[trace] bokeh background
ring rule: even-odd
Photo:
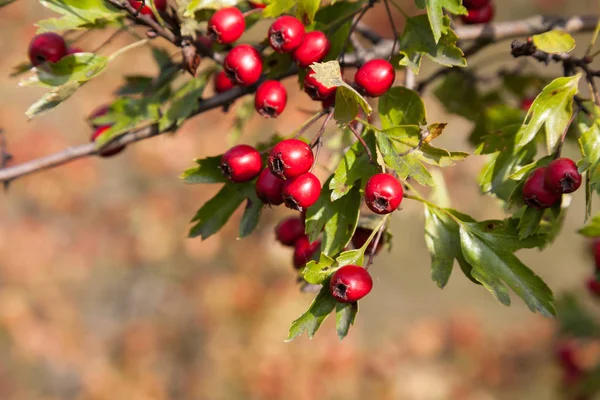
[[[430,279],[429,258],[423,239],[422,206],[407,201],[393,219],[394,246],[391,252],[380,255],[372,269],[376,287],[362,302],[358,322],[344,341],[338,341],[332,321],[328,319],[313,341],[303,337],[291,343],[284,343],[289,324],[306,309],[313,295],[298,293],[291,265],[291,250],[274,242],[273,227],[291,211],[281,208],[266,211],[256,233],[242,241],[236,240],[238,212],[222,232],[205,241],[185,238],[194,211],[217,191],[218,186],[185,186],[177,180],[180,172],[192,164],[193,159],[226,151],[233,115],[214,110],[188,122],[175,136],[162,136],[136,144],[112,160],[90,158],[18,180],[0,195],[0,399],[22,400],[95,399],[101,400],[226,399],[390,399],[425,400],[560,399],[560,371],[554,360],[556,322],[531,314],[515,295],[510,308],[498,304],[482,287],[471,284],[458,270],[442,291]],[[15,162],[21,162],[88,141],[91,132],[84,119],[96,107],[110,101],[124,74],[155,72],[148,50],[141,47],[114,61],[103,75],[83,87],[74,97],[50,113],[28,122],[23,113],[44,92],[16,87],[18,80],[9,77],[12,67],[25,59],[27,46],[35,31],[34,22],[50,14],[36,2],[22,0],[0,10],[0,122]],[[523,251],[518,255],[558,292],[573,291],[595,312],[600,309],[587,294],[583,283],[594,267],[586,241],[575,233],[583,222],[583,193],[576,193],[562,235],[546,251]],[[475,157],[444,171],[454,206],[479,218],[503,217],[497,202],[479,195],[476,178],[484,158]],[[290,133],[319,107],[296,89],[295,80],[286,81],[291,100],[283,117],[271,122],[254,116],[244,128],[241,141],[251,143],[274,132]],[[599,12],[596,0],[496,0],[498,20],[521,18],[539,13],[564,15]],[[437,144],[453,149],[470,150],[466,141],[471,123],[445,113],[432,95],[425,96],[429,122],[449,122],[448,128]],[[504,65],[513,65],[506,41],[475,57],[471,63],[490,75]],[[391,35],[382,4],[364,19],[383,35]],[[578,355],[582,363],[592,364],[600,352],[598,346],[589,344]],[[111,33],[87,35],[80,44],[84,50],[92,50]],[[123,34],[101,51],[106,55],[134,39]],[[556,68],[531,64],[544,75],[560,74]],[[579,53],[585,49],[591,35],[577,35]],[[406,9],[416,13],[412,1],[403,0]],[[250,34],[263,35],[267,28],[259,26]],[[435,68],[426,62],[421,77]]]

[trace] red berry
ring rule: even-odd
[[[310,243],[307,235],[304,235],[298,238],[294,246],[295,247],[294,251],[293,260],[294,267],[298,269],[304,267],[316,254],[320,250],[321,244],[320,240]]]
[[[285,108],[287,100],[287,93],[285,88],[279,81],[273,80],[269,80],[262,83],[258,88],[255,95],[255,108],[263,117],[276,117],[280,115]]]
[[[462,15],[461,18],[464,24],[472,25],[473,24],[483,24],[487,23],[491,21],[494,15],[494,9],[493,4],[489,3],[482,8],[476,9],[468,9],[468,15]]]
[[[135,10],[140,10],[140,14],[154,16],[152,10],[149,5],[149,0],[146,0],[142,8],[142,1],[140,0],[129,0],[129,3]],[[167,7],[167,0],[154,0],[154,4],[157,10],[161,12],[165,11]]]
[[[371,291],[373,284],[372,278],[366,269],[356,265],[346,265],[337,270],[331,277],[330,282],[330,291],[335,300],[342,303],[352,303],[357,301],[364,297]]]
[[[262,62],[260,54],[254,47],[246,44],[242,44],[235,47],[228,53],[224,60],[224,68],[225,72],[230,79],[237,84],[243,86],[249,86],[257,82],[260,78],[262,71]]]
[[[522,110],[528,112],[531,107],[535,99],[534,97],[526,97],[522,99],[521,102],[520,106]]]
[[[254,1],[249,1],[249,4],[252,9],[262,9],[266,7],[266,4],[262,3],[252,2]]]
[[[592,246],[595,263],[596,270],[600,270],[600,239],[595,239],[592,245]]]
[[[77,47],[72,47],[67,50],[67,55],[71,55],[79,53],[83,53],[84,51],[81,49]]]
[[[283,53],[291,52],[301,45],[305,32],[304,24],[294,17],[285,15],[278,18],[270,27],[268,33],[270,45],[276,52]]]
[[[62,36],[52,32],[37,35],[31,40],[28,51],[30,61],[35,66],[48,62],[56,63],[67,54],[67,46]]]
[[[260,153],[254,148],[248,145],[237,145],[228,150],[223,156],[220,167],[224,175],[231,181],[235,183],[247,182],[253,179],[260,174],[262,167],[262,161]]]
[[[213,45],[213,40],[208,36],[203,35],[199,35],[196,40],[199,44],[207,49],[211,49]]]
[[[258,178],[255,186],[257,195],[263,203],[271,205],[279,205],[283,203],[282,188],[285,181],[276,177],[268,168],[263,169]]]
[[[125,149],[125,146],[121,146],[114,149],[103,151],[98,154],[102,157],[110,157],[115,155],[121,152]],[[93,142],[101,135],[105,132],[111,127],[109,126],[102,126],[98,128],[97,128],[93,134],[92,135],[90,140]]]
[[[273,174],[281,179],[289,179],[298,177],[308,172],[311,168],[314,162],[314,156],[309,145],[297,139],[288,139],[280,142],[275,145],[269,154],[268,163],[270,169]]]
[[[313,31],[305,34],[302,42],[299,47],[296,48],[293,53],[293,57],[300,67],[309,67],[312,63],[321,61],[326,56],[330,49],[330,42],[324,33],[320,31]]]
[[[577,362],[575,357],[575,353],[576,349],[573,343],[569,341],[562,341],[557,343],[555,351],[556,357],[559,363],[564,370],[568,370],[573,371],[580,369]]]
[[[595,276],[593,276],[587,279],[587,287],[590,293],[596,297],[600,297],[600,281],[597,280]]]
[[[207,30],[212,39],[224,44],[231,44],[241,37],[246,27],[244,17],[241,11],[235,7],[226,7],[215,12],[209,20]]]
[[[323,110],[326,110],[330,108],[330,107],[334,107],[335,103],[335,92],[334,94],[330,96],[324,100],[322,100],[322,106]]]
[[[88,118],[91,122],[92,127],[95,128],[99,128],[106,125],[102,125],[94,123],[93,120],[100,117],[105,115],[109,112],[110,108],[109,104],[108,106],[107,104],[96,109],[92,112]]]
[[[559,193],[571,193],[577,190],[580,186],[582,182],[582,178],[577,169],[577,167],[574,161],[568,158],[561,158],[554,160],[547,166],[544,177],[544,184],[547,189]]]
[[[297,217],[291,217],[282,221],[276,228],[276,239],[282,244],[288,246],[294,246],[297,240],[305,235],[305,225],[303,220]]]
[[[491,0],[463,0],[463,4],[468,10],[475,9],[479,9],[484,7],[488,5],[489,4]]]
[[[369,97],[379,97],[388,91],[393,84],[395,79],[395,71],[393,67],[388,61],[381,59],[375,59],[367,62],[360,67],[355,74],[354,79],[359,91]]]
[[[316,203],[320,195],[321,189],[321,185],[319,179],[312,173],[308,172],[296,178],[286,180],[282,189],[282,194],[285,205],[289,208],[294,210],[303,211]]]
[[[392,175],[385,173],[379,173],[370,177],[364,189],[366,203],[369,209],[375,213],[380,214],[387,214],[396,210],[401,204],[403,197],[403,188],[401,183]]]
[[[336,94],[335,93],[337,88],[335,86],[327,87],[318,81],[314,76],[315,72],[311,69],[310,69],[304,80],[304,91],[314,100],[318,101],[322,101]]]
[[[362,248],[369,238],[373,231],[372,230],[360,227],[357,227],[353,236],[351,240],[353,246],[357,249]],[[375,254],[379,253],[383,247],[384,243],[384,235],[382,235],[379,241],[376,249]],[[366,254],[370,254],[373,248],[374,243],[376,234],[374,238],[367,246],[366,250]]]
[[[544,177],[546,168],[541,167],[533,171],[524,184],[522,192],[523,198],[526,204],[537,209],[542,209],[551,207],[561,199],[561,195],[559,193],[553,192],[547,189],[544,184]]]
[[[214,80],[214,89],[216,93],[220,93],[225,92],[235,87],[235,85],[227,75],[224,71],[220,71],[215,75]]]

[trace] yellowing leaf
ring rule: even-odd
[[[575,39],[568,33],[561,30],[554,30],[532,36],[534,45],[540,50],[551,54],[566,53],[572,51],[576,45]]]

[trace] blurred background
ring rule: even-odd
[[[236,240],[238,212],[222,232],[204,241],[186,238],[189,221],[197,209],[219,189],[214,185],[184,186],[177,177],[197,157],[220,154],[230,147],[226,135],[231,129],[233,115],[214,110],[188,122],[175,136],[163,136],[138,143],[113,159],[90,158],[18,180],[0,195],[0,399],[109,399],[113,400],[214,399],[388,399],[425,400],[560,399],[561,373],[555,360],[556,322],[531,313],[515,295],[510,308],[499,305],[483,287],[471,284],[458,270],[443,291],[431,281],[429,256],[423,238],[423,209],[409,200],[393,218],[393,251],[379,255],[373,268],[374,291],[361,302],[361,312],[347,339],[338,341],[332,320],[327,320],[315,338],[283,343],[290,323],[308,307],[313,295],[299,293],[291,265],[292,251],[275,242],[273,230],[278,221],[293,213],[283,208],[265,211],[257,232],[243,241]],[[0,10],[0,49],[0,122],[16,164],[88,141],[91,131],[84,118],[94,109],[110,101],[124,74],[153,73],[155,67],[147,49],[139,48],[117,59],[100,77],[85,85],[75,96],[50,113],[28,122],[23,112],[43,94],[43,90],[17,88],[18,79],[8,78],[13,66],[26,59],[26,50],[37,20],[51,16],[44,7],[29,1],[20,1]],[[571,290],[595,313],[600,307],[586,292],[584,282],[594,269],[588,243],[575,232],[583,223],[583,191],[576,193],[563,231],[554,245],[542,252],[522,251],[518,255],[558,293]],[[501,207],[491,198],[481,197],[475,180],[484,158],[475,156],[445,171],[453,206],[478,218],[502,218]],[[265,121],[256,114],[244,128],[241,142],[252,143],[275,132],[290,133],[321,106],[297,90],[294,79],[286,80],[290,100],[286,112],[276,121]],[[556,15],[599,12],[597,0],[496,0],[497,20],[522,18],[540,13]],[[444,113],[436,99],[428,93],[425,97],[429,121],[450,123],[437,145],[455,150],[472,150],[466,141],[472,123]],[[504,65],[514,65],[505,41],[476,56],[470,63],[491,74]],[[379,34],[391,36],[382,3],[364,18]],[[598,360],[600,345],[587,342],[576,354],[583,366]],[[90,51],[108,37],[110,31],[86,36],[79,46]],[[101,52],[106,55],[134,39],[122,34]],[[531,64],[547,77],[561,74],[558,69]],[[578,35],[578,52],[584,52],[591,35]],[[426,61],[420,77],[426,76],[436,67]],[[412,0],[404,0],[406,9],[416,13]],[[253,34],[264,35],[266,26],[256,26]],[[575,147],[565,151],[576,155]]]

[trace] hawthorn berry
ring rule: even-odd
[[[600,281],[597,280],[595,276],[593,276],[587,279],[587,286],[588,290],[593,296],[598,297],[600,298]]]
[[[600,270],[600,239],[596,239],[592,244],[592,248],[594,257],[596,270]]]
[[[313,100],[318,101],[322,101],[332,96],[334,96],[337,88],[335,86],[327,87],[318,81],[314,76],[315,72],[311,69],[310,69],[304,80],[304,90]]]
[[[330,49],[330,43],[326,35],[320,31],[312,31],[305,34],[302,43],[293,52],[292,56],[299,66],[304,68],[310,66],[312,63],[321,61],[326,56]]]
[[[526,97],[521,100],[520,108],[524,111],[527,112],[531,107],[535,99],[534,97]]]
[[[197,43],[203,47],[207,49],[211,49],[213,45],[213,40],[209,37],[211,36],[203,35],[199,35],[196,40]]]
[[[296,178],[286,180],[282,189],[282,194],[285,205],[289,208],[294,210],[303,211],[316,203],[320,195],[321,189],[321,184],[318,178],[313,174],[308,172]]]
[[[125,149],[125,146],[120,146],[116,148],[109,150],[103,150],[98,154],[102,157],[110,157],[115,155],[121,152]],[[90,139],[93,142],[101,135],[109,129],[110,129],[110,125],[106,125],[98,128],[94,131]]]
[[[494,15],[494,5],[490,2],[483,7],[477,9],[473,8],[468,10],[468,14],[460,16],[463,23],[468,25],[477,24],[484,24],[489,23],[492,19]]]
[[[271,46],[276,52],[283,53],[288,53],[293,51],[300,46],[303,40],[305,32],[304,25],[296,17],[284,15],[276,19],[270,27],[268,32],[269,42]]]
[[[215,40],[223,44],[231,44],[241,37],[246,27],[244,17],[241,11],[235,7],[226,7],[216,11],[209,20],[207,29],[211,39]]]
[[[268,160],[269,168],[274,175],[281,179],[289,179],[298,177],[308,172],[311,168],[314,162],[314,155],[309,145],[297,139],[286,139],[276,144],[272,149],[269,155]]]
[[[331,276],[330,283],[330,291],[335,300],[342,303],[352,303],[357,301],[366,296],[371,291],[373,284],[372,278],[369,273],[365,268],[355,265],[345,265],[339,269]]]
[[[276,177],[267,167],[261,171],[255,186],[257,197],[265,204],[276,206],[283,203],[282,190],[285,181]]]
[[[326,110],[330,108],[330,107],[334,107],[335,103],[335,92],[334,94],[330,96],[321,102],[323,110]]]
[[[354,80],[359,92],[370,97],[379,97],[388,91],[393,84],[395,79],[395,71],[392,65],[388,61],[381,59],[373,59],[362,65],[355,73]]]
[[[109,105],[105,105],[96,109],[90,114],[88,118],[92,127],[95,128],[99,128],[106,125],[94,123],[93,120],[100,117],[105,115],[109,113],[110,107]]]
[[[351,240],[352,245],[357,249],[362,248],[369,238],[373,231],[370,229],[359,227],[357,227]],[[374,254],[379,253],[383,247],[385,242],[384,237],[386,235],[382,235],[375,250]],[[375,238],[366,246],[366,254],[370,254],[373,248]]]
[[[542,167],[535,170],[532,173],[527,179],[523,187],[522,193],[525,203],[530,206],[538,209],[542,209],[551,207],[561,199],[561,194],[549,190],[545,187],[544,178],[546,168]]]
[[[257,90],[255,96],[255,108],[258,113],[265,117],[271,117],[273,118],[279,116],[285,108],[287,101],[287,93],[285,88],[278,80],[267,80],[260,85]]]
[[[282,221],[276,228],[276,239],[282,244],[286,246],[294,246],[297,240],[305,235],[305,226],[304,222],[301,218],[295,217],[291,217]]]
[[[484,7],[489,4],[492,0],[464,0],[463,3],[464,7],[468,9],[468,10],[475,9],[479,9]]]
[[[255,2],[251,1],[249,1],[249,4],[252,9],[262,9],[266,7],[266,4],[262,3]]]
[[[385,173],[379,173],[370,177],[364,189],[366,203],[369,209],[375,213],[380,214],[387,214],[396,210],[401,204],[403,197],[403,188],[401,183],[393,175]]]
[[[35,66],[48,62],[56,63],[67,54],[67,47],[63,37],[53,32],[49,32],[37,35],[31,40],[28,51],[29,58],[32,64]]]
[[[257,82],[260,78],[262,71],[262,62],[260,54],[252,45],[242,44],[233,48],[227,55],[224,60],[224,70],[227,76],[235,83],[242,86],[249,86]]]
[[[577,190],[580,186],[582,182],[582,178],[574,161],[568,158],[560,158],[552,161],[546,168],[544,178],[545,187],[549,190],[559,193],[571,193]]]
[[[228,150],[223,156],[222,158],[220,167],[224,175],[231,181],[235,183],[247,182],[253,179],[260,174],[262,167],[262,161],[260,153],[254,148],[248,145],[237,145]]]
[[[293,263],[295,268],[299,269],[305,266],[315,255],[320,249],[321,245],[321,241],[317,240],[311,244],[307,235],[304,235],[296,240],[294,247]]]
[[[224,71],[220,71],[215,75],[214,80],[214,89],[216,93],[220,93],[225,92],[235,87],[235,85],[232,81],[227,75]]]
[[[141,0],[129,0],[129,4],[136,10],[139,10],[140,14],[154,16],[152,10],[149,5],[149,1],[146,0],[144,4]],[[161,12],[165,11],[167,7],[167,0],[154,0],[154,4],[157,10]]]

